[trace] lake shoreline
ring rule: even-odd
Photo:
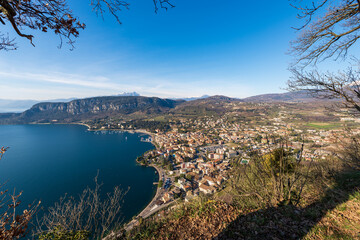
[[[128,194],[130,200],[125,204],[126,208],[123,213],[125,217],[124,223],[128,222],[146,208],[154,198],[157,190],[152,183],[157,181],[159,176],[156,170],[142,168],[136,164],[136,157],[142,155],[147,151],[155,149],[154,145],[147,144],[139,138],[148,139],[147,131],[140,130],[133,134],[125,133],[131,131],[118,130],[118,134],[107,131],[103,134],[92,133],[87,131],[90,126],[82,123],[66,124],[54,123],[50,124],[3,125],[2,137],[15,151],[11,151],[5,156],[11,161],[2,161],[3,169],[7,171],[3,178],[16,179],[11,186],[24,190],[27,194],[23,200],[26,204],[36,198],[41,198],[47,207],[51,207],[58,199],[58,195],[62,196],[65,192],[73,196],[78,195],[77,188],[81,191],[84,186],[91,184],[83,180],[99,168],[104,174],[104,191],[111,191],[113,185],[131,186],[132,191]],[[42,181],[39,176],[48,176],[51,171],[51,176],[58,174],[66,173],[70,179],[77,179],[75,185],[68,188],[64,184],[53,181],[46,182],[44,189],[51,189],[51,194],[41,195],[41,193],[31,194],[29,181],[41,185]],[[23,159],[38,159],[37,163],[41,172],[35,177],[27,172],[24,164],[17,163]],[[81,166],[82,159],[87,159],[86,164],[94,167],[94,169]],[[17,172],[24,172],[24,178],[13,178]],[[117,178],[110,179],[108,172]],[[10,165],[12,172],[5,169]],[[79,170],[84,177],[79,178]],[[131,172],[121,169],[127,169],[128,165]],[[72,168],[77,174],[71,173]],[[71,167],[67,162],[75,165]],[[51,186],[60,186],[60,189]],[[141,200],[131,201],[136,198]],[[133,156],[128,159],[127,155]],[[102,164],[97,160],[101,159]],[[25,164],[30,164],[29,160]],[[16,167],[12,167],[16,162]]]
[[[150,206],[151,207],[157,199],[160,194],[160,190],[157,186],[156,192],[152,199],[140,213],[132,217],[134,218],[128,222],[129,223],[124,224],[126,230],[130,230],[137,222],[136,218],[137,219],[144,216],[148,215],[151,210]],[[148,135],[152,138],[150,143],[155,147],[156,150],[156,145],[154,141],[154,138],[155,134],[148,131],[144,129],[127,130],[121,129],[107,129],[91,130],[91,129],[90,125],[83,123],[73,123],[75,124],[85,126],[88,128],[88,131],[120,131],[132,133],[140,133]],[[161,178],[161,172],[165,170],[163,169],[162,169],[157,166],[153,165],[148,165],[145,167],[150,167],[154,168],[158,175],[159,182]]]
[[[144,216],[148,215],[151,211],[150,206],[152,206],[157,199],[160,194],[160,189],[157,187],[155,194],[152,198],[150,202],[146,205],[146,207],[141,210],[140,213],[137,214],[132,217],[133,219],[128,222],[129,223],[124,224],[126,230],[130,230],[137,222],[136,218],[137,219]],[[99,129],[93,130],[90,125],[84,123],[78,122],[76,123],[71,123],[69,124],[75,125],[79,125],[87,127],[87,131],[119,131],[133,133],[139,133],[148,135],[152,138],[150,143],[155,147],[156,150],[156,145],[154,142],[154,138],[155,134],[150,132],[145,129],[123,130],[125,129]],[[154,168],[158,175],[158,178],[160,181],[161,177],[161,173],[165,170],[153,165],[148,165],[145,167],[150,167]],[[67,125],[67,123],[49,123],[50,126],[52,124],[57,125]]]
[[[78,122],[79,123],[54,123],[57,124],[64,124],[64,125],[68,124],[79,125],[86,126],[88,131],[120,131],[132,133],[142,133],[151,136],[153,140],[154,134],[155,133],[150,132],[145,129],[133,129],[135,130],[127,129],[91,129],[91,126],[87,124]],[[51,122],[50,124],[52,124]]]

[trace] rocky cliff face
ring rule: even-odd
[[[13,121],[23,123],[56,121],[67,122],[75,121],[99,117],[105,117],[107,116],[111,117],[138,112],[147,114],[152,113],[161,113],[173,108],[182,101],[163,99],[152,97],[130,96],[116,96],[114,97],[99,97],[75,100],[70,102],[64,103],[65,102],[53,103],[47,102],[34,105],[33,107],[17,116]]]

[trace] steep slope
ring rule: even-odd
[[[59,122],[71,122],[89,119],[109,117],[113,117],[135,113],[148,114],[165,112],[173,108],[183,101],[177,101],[152,97],[130,96],[113,96],[111,97],[99,97],[80,99],[65,103],[66,102],[50,103],[52,102],[39,103],[33,106],[33,107],[19,115],[10,116],[13,123],[36,123]],[[0,124],[5,122],[4,118],[0,120]]]

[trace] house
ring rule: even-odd
[[[191,183],[188,182],[182,185],[182,189],[186,192],[193,190],[192,189]]]
[[[216,190],[214,187],[205,185],[206,184],[202,184],[199,188],[200,191],[206,194],[211,194],[215,192]]]
[[[213,178],[208,176],[204,176],[202,180],[202,183],[204,181],[209,185],[211,186],[216,185],[217,180]]]
[[[184,178],[179,178],[178,181],[179,184],[183,184],[187,182],[188,181]]]
[[[223,160],[224,158],[224,154],[216,153],[215,152],[214,157],[213,159],[218,160]]]
[[[165,203],[167,203],[173,200],[174,198],[174,194],[171,192],[166,192],[162,198],[161,200]]]
[[[181,163],[185,161],[184,160],[179,154],[174,154],[175,159],[177,163]]]
[[[226,154],[228,158],[232,158],[237,156],[237,152],[235,151],[230,151],[226,153]]]

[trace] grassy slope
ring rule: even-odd
[[[360,172],[355,172],[344,175],[344,178],[340,179],[341,183],[338,188],[335,188],[332,194],[332,198],[329,198],[329,202],[326,204],[330,205],[336,199],[344,198],[344,201],[339,203],[332,209],[326,212],[325,216],[317,223],[305,237],[305,239],[360,239]],[[349,189],[353,189],[353,191],[349,191],[349,194],[346,194]]]
[[[288,206],[282,206],[265,209],[261,209],[248,214],[239,215],[237,219],[233,222],[219,235],[217,239],[360,239],[360,223],[359,219],[360,215],[360,172],[344,172],[337,176],[330,183],[329,187],[320,194],[318,198],[312,198],[315,196],[309,193],[304,200],[309,202],[300,207]]]
[[[359,191],[350,196],[349,201],[346,202],[337,206],[334,210],[328,211],[324,218],[317,224],[305,238],[306,239],[360,239],[360,193]]]

